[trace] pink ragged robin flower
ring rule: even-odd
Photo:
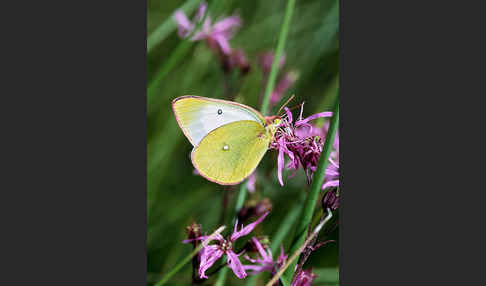
[[[199,254],[200,258],[200,262],[198,274],[199,274],[200,278],[208,278],[205,273],[215,262],[225,255],[226,255],[228,265],[233,271],[236,276],[241,279],[245,278],[247,274],[243,265],[238,258],[242,253],[236,254],[233,249],[234,242],[239,238],[248,234],[267,216],[269,212],[267,212],[254,222],[244,227],[242,225],[240,230],[238,230],[238,220],[235,224],[233,233],[227,238],[225,238],[221,235],[216,235],[212,241],[217,242],[214,244],[208,245],[202,248]],[[201,236],[194,239],[196,240],[203,240],[209,237],[207,236]],[[193,239],[183,240],[184,243],[188,243],[193,241]]]
[[[331,117],[333,112],[323,112],[312,115],[306,118],[302,118],[303,110],[303,103],[301,109],[298,119],[294,123],[292,114],[289,109],[285,106],[286,116],[282,117],[282,122],[275,133],[274,140],[269,147],[278,150],[278,178],[281,185],[283,186],[282,172],[284,167],[285,155],[289,158],[289,162],[285,167],[290,170],[294,170],[292,177],[301,166],[304,169],[309,183],[311,182],[313,173],[316,171],[318,162],[322,151],[324,138],[318,135],[313,135],[315,128],[309,122],[315,119],[323,117]]]
[[[311,286],[312,283],[316,276],[317,275],[312,272],[312,269],[310,269],[306,270],[300,271],[294,279],[291,285],[292,286]]]
[[[322,190],[333,187],[339,187],[339,132],[337,131],[330,155],[328,165],[326,169],[325,179],[323,184],[321,188]],[[318,127],[311,125],[307,128],[301,128],[296,130],[296,134],[298,137],[305,138],[314,136],[318,136],[321,138],[325,138],[327,131],[329,127],[329,121],[327,121],[323,128]]]
[[[278,261],[274,261],[272,255],[271,250],[267,247],[264,248],[257,238],[253,236],[252,240],[258,251],[259,255],[255,260],[246,255],[243,257],[255,265],[244,265],[244,270],[250,270],[249,274],[252,275],[265,271],[275,274],[280,267],[284,264],[288,256],[284,254],[283,246],[281,249],[281,253],[277,260]]]
[[[231,39],[235,32],[241,25],[241,18],[238,16],[229,16],[213,23],[211,21],[210,14],[206,18],[199,31],[195,32],[191,39],[193,41],[206,40],[210,48],[221,52],[226,55],[230,55],[232,51],[228,40]],[[191,22],[183,12],[179,10],[175,12],[174,17],[178,25],[178,35],[183,38],[187,37],[195,28],[195,23],[202,20],[208,5],[204,1],[197,11],[194,22]]]

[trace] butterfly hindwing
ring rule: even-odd
[[[227,124],[214,130],[202,139],[198,146],[193,149],[191,156],[193,164],[202,176],[213,182],[224,185],[231,185],[239,183],[251,174],[255,169],[261,160],[268,148],[270,142],[270,138],[265,129],[260,123],[250,120],[244,120]]]
[[[265,121],[264,117],[257,111],[250,107],[235,102],[196,96],[183,96],[175,99],[172,103],[173,109],[178,123],[182,130],[193,146],[198,146],[202,139],[209,133],[217,128],[230,123],[243,120],[248,120],[256,122],[263,126]]]

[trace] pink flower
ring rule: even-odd
[[[281,249],[281,254],[276,262],[273,261],[271,250],[267,247],[264,248],[257,238],[253,237],[252,240],[257,248],[259,255],[255,260],[246,255],[243,257],[252,263],[256,263],[258,265],[244,265],[245,270],[249,270],[253,271],[248,273],[252,275],[257,274],[264,271],[271,272],[275,274],[278,269],[284,264],[288,256],[284,254],[283,246]]]
[[[229,42],[237,28],[241,26],[241,20],[239,16],[232,16],[224,18],[212,24],[210,16],[208,14],[200,30],[194,33],[194,34],[191,38],[192,41],[206,40],[209,46],[214,49],[221,51],[224,55],[230,55],[231,53]],[[174,17],[178,25],[178,33],[181,38],[187,37],[195,29],[195,22],[202,20],[208,5],[204,2],[203,2],[196,14],[194,23],[191,22],[183,12],[179,10],[175,12]]]
[[[291,285],[292,286],[310,286],[316,276],[312,271],[313,270],[310,269],[306,270],[300,271],[293,281]]]
[[[241,49],[236,49],[232,51],[230,55],[223,55],[222,58],[222,62],[223,68],[225,72],[230,72],[236,67],[240,70],[242,75],[243,75],[247,74],[250,70],[250,65],[248,61],[248,58],[245,52]]]
[[[312,174],[316,171],[318,162],[322,151],[324,137],[315,134],[316,128],[308,122],[321,117],[331,117],[333,112],[323,112],[312,115],[304,119],[302,116],[303,110],[303,103],[299,117],[293,124],[293,116],[289,109],[285,106],[286,116],[282,118],[282,122],[277,130],[273,141],[269,147],[278,150],[278,178],[281,185],[283,186],[282,172],[284,167],[285,155],[290,159],[286,166],[286,169],[294,170],[293,176],[300,167],[304,168],[309,184],[312,179]]]
[[[241,279],[245,278],[247,274],[244,267],[238,257],[243,253],[237,254],[233,251],[233,243],[239,238],[248,234],[267,216],[269,212],[267,212],[254,222],[244,227],[242,225],[240,230],[238,230],[238,221],[236,221],[233,232],[230,237],[225,239],[222,235],[216,235],[212,241],[216,241],[216,244],[208,245],[202,248],[199,254],[200,258],[199,274],[200,278],[208,278],[204,272],[211,267],[214,263],[224,255],[226,255],[228,265],[233,271],[236,276]],[[188,243],[194,240],[204,240],[209,236],[201,236],[194,239],[183,240],[183,243]]]

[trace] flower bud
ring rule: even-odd
[[[197,222],[193,222],[192,224],[186,227],[187,238],[190,239],[194,239],[198,237],[202,236],[202,229],[201,225],[196,223]],[[194,240],[193,244],[196,246],[199,242],[200,241]]]
[[[328,210],[326,209],[328,208],[332,211],[336,210],[339,206],[339,196],[337,192],[337,188],[333,188],[326,192],[322,199],[322,206],[324,210]]]
[[[238,221],[243,222],[254,216],[258,216],[258,217],[271,210],[272,209],[272,205],[269,199],[268,198],[264,198],[264,199],[256,203],[255,201],[251,201],[248,205],[242,208],[238,213]]]
[[[245,244],[244,249],[248,252],[258,252],[258,249],[253,240],[254,239],[251,239]],[[270,242],[268,236],[259,236],[255,238],[259,241],[263,248],[267,248],[269,246]]]

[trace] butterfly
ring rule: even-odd
[[[236,102],[197,96],[182,96],[173,100],[172,106],[178,125],[194,147],[191,153],[191,161],[199,174],[210,181],[223,185],[234,185],[240,183],[254,171],[265,154],[275,134],[277,128],[281,121],[278,116],[265,117],[258,111],[248,106]]]

